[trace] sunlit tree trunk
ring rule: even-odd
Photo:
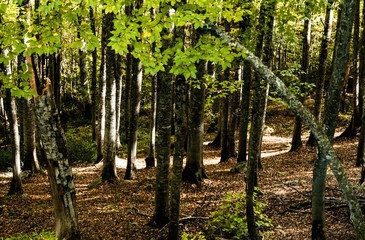
[[[97,121],[97,130],[96,136],[97,144],[97,158],[96,162],[100,162],[103,158],[104,141],[105,135],[105,109],[106,87],[106,70],[105,66],[106,60],[106,30],[102,28],[101,45],[101,59],[99,79],[98,110]]]
[[[103,161],[102,178],[103,180],[112,181],[118,178],[116,168],[116,81],[114,72],[115,62],[115,54],[111,47],[106,44],[105,59],[106,86],[105,109],[105,131],[103,153]],[[103,24],[103,32],[105,29],[105,36],[108,40],[112,35],[111,31],[113,30],[113,20],[115,17],[113,13],[109,13],[104,15]]]
[[[239,137],[239,146],[237,162],[242,162],[246,161],[247,155],[247,141],[248,131],[249,117],[250,111],[249,113],[250,99],[250,93],[252,74],[252,69],[248,62],[244,60],[243,77],[244,83],[243,88],[241,104],[240,122]]]

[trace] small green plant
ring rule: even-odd
[[[211,219],[209,222],[210,226],[210,230],[214,233],[218,233],[229,239],[248,239],[248,232],[246,212],[246,194],[234,193],[227,193],[222,200],[224,203],[219,210],[215,211],[210,215]],[[256,223],[260,230],[264,227],[268,227],[272,226],[271,221],[266,215],[262,213],[263,207],[267,205],[257,200],[255,195],[254,206]],[[261,230],[259,234],[263,234]]]
[[[198,234],[192,236],[188,234],[185,231],[181,237],[181,240],[206,240],[205,235],[204,237],[203,233],[199,232]]]
[[[57,238],[55,236],[54,232],[42,230],[40,233],[34,232],[29,236],[28,234],[19,234],[18,236],[6,238],[5,240],[57,240]],[[2,238],[0,239],[4,240],[4,238]]]

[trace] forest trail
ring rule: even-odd
[[[77,193],[77,209],[79,216],[79,225],[83,239],[157,239],[165,236],[167,229],[159,230],[149,228],[146,224],[153,212],[155,169],[145,169],[144,157],[137,160],[138,176],[137,180],[127,181],[123,180],[127,160],[119,157],[117,163],[120,180],[118,184],[100,184],[93,188],[89,187],[91,182],[99,177],[101,173],[101,165],[78,165],[73,168]],[[263,168],[259,173],[259,184],[263,193],[259,200],[269,205],[263,210],[272,220],[274,227],[269,229],[271,234],[269,239],[310,239],[311,231],[310,199],[312,179],[312,162],[315,155],[315,148],[303,147],[297,152],[289,152],[291,137],[266,134],[263,140],[262,162]],[[54,224],[54,216],[48,181],[45,174],[37,174],[23,181],[25,194],[21,196],[4,197],[8,190],[12,174],[6,173],[0,173],[0,205],[4,205],[3,210],[0,214],[0,238],[14,236],[18,233],[30,233],[45,230],[52,231]],[[222,203],[219,199],[229,192],[243,192],[245,188],[244,173],[234,174],[229,171],[235,165],[235,159],[231,159],[226,163],[219,163],[219,150],[205,146],[205,167],[210,178],[204,180],[200,188],[184,183],[182,187],[182,205],[181,212],[182,216],[209,217],[212,211],[217,210]],[[334,199],[342,199],[342,194],[331,171],[328,171],[328,187],[326,193],[333,201],[327,205],[326,219],[328,232],[328,239],[354,239],[353,227],[350,222],[348,209]],[[361,169],[354,167],[356,154],[357,138],[355,139],[343,139],[335,142],[335,148],[343,162],[352,183],[356,184],[359,179]],[[197,220],[183,221],[182,231],[191,234],[205,231],[208,227],[207,220]],[[357,193],[364,200],[365,192],[364,188],[357,188]]]

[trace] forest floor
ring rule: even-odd
[[[293,116],[284,109],[280,115],[268,113],[266,133],[263,140],[262,153],[262,161],[263,169],[259,171],[259,185],[263,194],[258,199],[267,204],[263,211],[272,221],[273,227],[265,229],[271,233],[267,239],[311,239],[311,208],[310,204],[311,196],[313,160],[316,152],[315,148],[303,146],[298,152],[289,152],[291,139],[289,131],[285,131],[286,125],[293,121]],[[121,180],[115,184],[102,183],[90,189],[90,184],[101,175],[101,165],[92,165],[80,164],[73,167],[77,194],[77,209],[82,239],[164,239],[168,228],[158,229],[152,229],[146,225],[153,214],[154,204],[154,191],[155,169],[145,169],[143,157],[138,162],[138,179],[129,181],[123,180],[126,159],[118,159],[118,174]],[[221,205],[223,196],[228,192],[243,193],[245,189],[244,173],[235,174],[230,172],[231,168],[235,165],[235,159],[231,159],[225,163],[220,163],[219,150],[205,146],[204,159],[205,169],[209,176],[199,187],[184,183],[182,187],[181,200],[181,217],[193,216],[197,219],[185,219],[181,224],[181,231],[193,234],[206,231],[209,227],[207,217]],[[36,174],[23,180],[24,195],[18,196],[5,196],[10,186],[11,173],[0,173],[0,237],[16,236],[20,233],[28,233],[54,230],[55,223],[49,185],[46,174]],[[354,232],[350,219],[349,212],[335,178],[330,170],[328,170],[326,196],[334,201],[326,205],[326,219],[328,239],[355,239]],[[361,168],[355,167],[357,138],[335,140],[335,148],[353,185],[357,183],[360,177]],[[355,189],[358,197],[365,198],[365,189],[361,187]]]

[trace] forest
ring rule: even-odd
[[[365,165],[365,0],[256,0],[122,0],[0,0],[0,239],[157,239],[182,240],[267,239],[365,239]]]

